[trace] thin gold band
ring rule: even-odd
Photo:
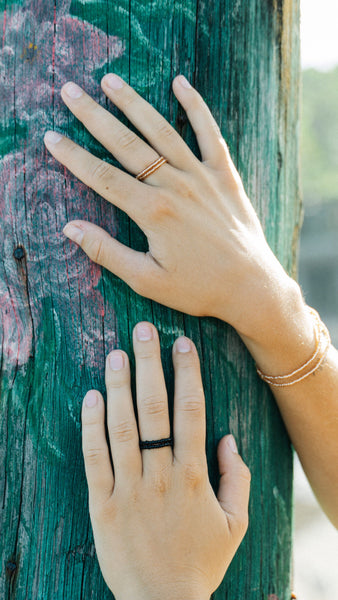
[[[167,159],[162,156],[161,156],[139,173],[136,177],[137,180],[143,181],[147,177],[152,174],[157,170],[165,163],[167,162]]]
[[[303,380],[316,371],[324,361],[330,347],[331,342],[329,332],[316,311],[310,307],[307,308],[313,319],[316,345],[315,350],[311,357],[301,366],[288,374],[274,376],[265,374],[256,366],[257,371],[262,380],[275,387],[286,387],[291,386]]]

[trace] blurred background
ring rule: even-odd
[[[324,322],[328,325],[334,345],[338,346],[338,0],[301,0],[301,49],[302,71],[301,171],[304,211],[304,221],[301,233],[299,259],[299,281],[308,304],[318,310]],[[296,456],[295,459],[295,522],[294,545],[294,587],[298,600],[333,600],[338,598],[338,532],[321,511],[308,483]]]

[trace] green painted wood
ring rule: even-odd
[[[136,248],[146,247],[142,233],[128,218],[89,190],[52,159],[44,149],[42,138],[45,129],[55,127],[107,160],[113,160],[62,105],[59,93],[62,83],[71,78],[83,85],[95,98],[118,114],[99,89],[101,75],[112,69],[128,80],[171,122],[198,153],[191,127],[169,88],[173,77],[182,71],[202,93],[221,126],[249,194],[263,222],[269,243],[289,272],[294,268],[295,248],[300,217],[297,170],[298,118],[298,0],[156,0],[152,1],[64,0],[0,0],[1,45],[0,50],[1,145],[0,190],[1,415],[0,428],[1,565],[0,598],[6,600],[107,599],[111,597],[99,573],[88,515],[87,496],[80,445],[80,406],[85,391],[93,386],[103,390],[104,357],[111,348],[119,345],[130,352],[131,329],[139,319],[151,319],[160,329],[165,371],[172,401],[171,345],[177,335],[184,333],[193,338],[201,355],[207,405],[207,447],[211,481],[217,486],[216,445],[221,436],[231,431],[237,438],[241,453],[253,472],[249,531],[215,599],[290,600],[292,455],[288,438],[270,393],[256,375],[253,362],[232,328],[214,319],[198,319],[175,312],[140,297],[110,273],[101,271],[60,234],[67,219],[84,216],[102,225],[122,241]]]

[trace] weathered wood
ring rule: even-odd
[[[171,78],[183,71],[206,99],[222,129],[251,198],[265,226],[268,241],[287,269],[292,270],[300,214],[297,173],[298,66],[298,0],[176,0],[133,1],[81,0],[0,0],[2,43],[0,51],[1,145],[0,182],[1,252],[0,264],[1,344],[1,416],[0,429],[1,565],[0,598],[8,600],[102,599],[111,597],[99,573],[88,516],[87,498],[80,444],[80,405],[85,391],[93,386],[103,390],[104,357],[111,348],[119,345],[131,353],[130,337],[133,326],[139,319],[151,319],[159,328],[170,397],[172,393],[171,346],[176,336],[183,333],[194,338],[201,356],[207,403],[207,446],[211,481],[217,486],[216,442],[230,430],[239,442],[240,451],[253,472],[249,531],[215,599],[289,599],[291,516],[292,458],[288,438],[270,393],[256,375],[253,362],[231,328],[215,319],[198,319],[175,312],[135,295],[125,284],[93,264],[60,233],[67,219],[83,216],[100,224],[122,241],[140,249],[145,246],[144,236],[127,217],[89,190],[48,155],[42,141],[44,130],[55,127],[108,161],[113,160],[66,109],[60,99],[60,86],[70,78],[80,83],[93,96],[116,113],[99,89],[100,76],[114,69],[148,99],[178,130],[198,153],[194,136],[170,89]]]

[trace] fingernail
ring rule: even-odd
[[[78,244],[81,244],[84,235],[84,231],[80,228],[77,226],[73,224],[68,224],[64,227],[63,231],[64,235],[65,235],[70,239]]]
[[[188,80],[182,75],[180,75],[179,78],[179,82],[183,87],[188,89],[192,87]]]
[[[122,353],[118,351],[113,351],[109,356],[109,365],[111,369],[115,371],[120,370],[124,367],[124,357]]]
[[[104,81],[107,85],[109,87],[112,89],[121,89],[124,85],[124,81],[118,76],[114,74],[109,74],[104,77]]]
[[[97,405],[98,401],[98,399],[97,395],[95,391],[92,390],[88,392],[85,397],[85,403],[87,407],[92,408]]]
[[[191,343],[189,339],[185,337],[179,337],[176,343],[176,348],[179,353],[186,353],[190,351],[191,351]]]
[[[146,323],[139,323],[136,327],[136,336],[139,342],[140,341],[150,341],[153,337],[153,331],[151,327]]]
[[[76,84],[72,82],[69,82],[63,86],[63,90],[65,91],[67,95],[73,99],[77,99],[83,95],[83,90]]]
[[[238,451],[236,442],[232,434],[227,437],[227,443],[233,453],[238,454]]]
[[[56,144],[61,140],[63,136],[60,134],[54,131],[47,131],[45,134],[44,138],[45,142],[49,143],[50,144]]]

